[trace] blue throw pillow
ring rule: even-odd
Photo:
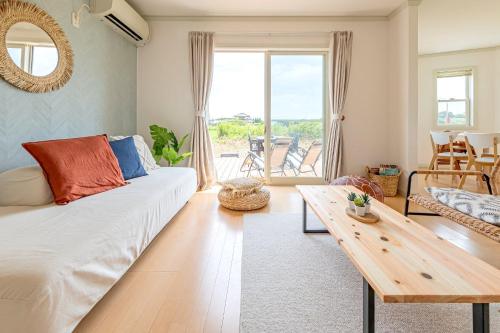
[[[128,137],[123,139],[109,142],[114,153],[118,160],[121,171],[125,180],[139,177],[148,175],[147,174],[141,163],[139,155],[135,146],[134,141],[132,137]]]

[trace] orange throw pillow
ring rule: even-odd
[[[87,137],[24,143],[22,145],[38,162],[43,170],[53,193],[55,203],[63,205],[80,198],[109,190],[126,184],[117,160],[110,146],[106,135]]]

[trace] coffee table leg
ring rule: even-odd
[[[329,233],[327,229],[308,229],[307,226],[307,204],[305,200],[303,200],[303,233]]]
[[[489,326],[489,304],[485,303],[472,304],[473,308],[473,333],[490,333]]]
[[[367,281],[363,277],[363,333],[375,333],[375,309],[374,290]]]

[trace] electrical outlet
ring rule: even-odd
[[[75,28],[79,28],[80,26],[80,18],[78,14],[79,13],[73,12],[72,13],[72,24]]]

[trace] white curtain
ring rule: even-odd
[[[202,190],[210,188],[216,182],[216,176],[214,164],[214,157],[212,145],[205,117],[211,88],[213,73],[214,49],[214,33],[208,32],[189,32],[189,58],[190,62],[192,90],[194,102],[195,120],[191,140],[191,150],[193,154],[189,162],[190,166],[196,170],[198,181],[198,190]]]
[[[352,44],[353,34],[349,31],[332,32],[330,37],[329,58],[329,79],[328,77],[329,90],[330,110],[332,114],[330,129],[326,149],[324,153],[325,163],[324,177],[325,181],[329,183],[340,175],[342,158],[342,131],[343,111],[347,94],[350,74],[352,49]]]

